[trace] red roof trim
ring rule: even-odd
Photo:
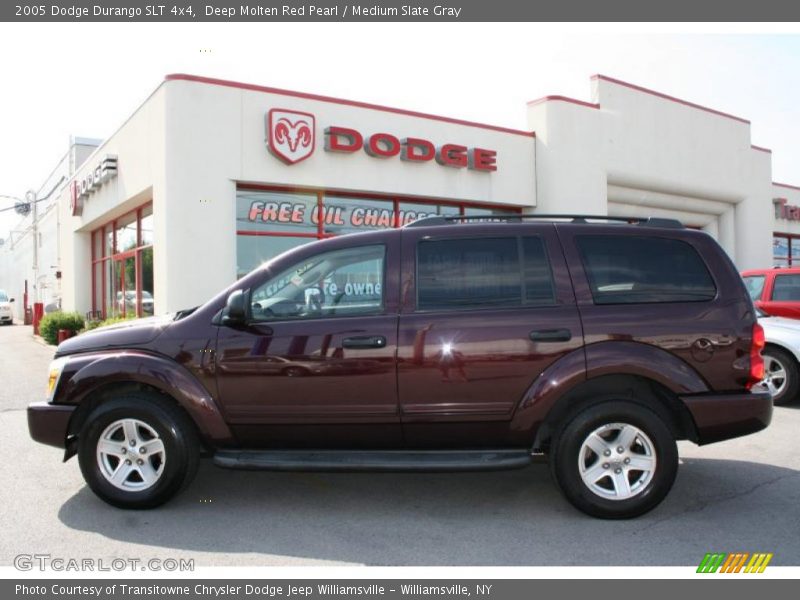
[[[772,182],[774,186],[777,186],[791,189],[796,190],[800,190],[800,187],[788,184],[776,182]]]
[[[308,93],[269,87],[232,81],[178,73],[166,75],[165,81],[181,80],[207,84],[288,96],[361,108],[439,121],[528,137],[535,137],[535,132],[519,130],[469,121],[396,108]]]
[[[599,109],[601,105],[558,95],[550,95],[527,102],[528,106],[533,106],[550,101],[560,101],[570,103],[595,109]]]
[[[770,149],[754,145],[751,145],[751,148],[754,150],[768,153],[772,153],[772,150]]]
[[[632,84],[600,74],[592,75],[592,79],[599,79],[645,93],[690,107],[738,121],[749,125],[751,121],[739,117],[704,106],[680,99],[669,95],[636,85]]]

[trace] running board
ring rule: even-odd
[[[216,466],[234,469],[282,471],[483,471],[522,468],[532,463],[532,453],[523,449],[502,449],[496,450],[452,451],[448,450],[231,450],[222,450],[215,453],[213,461]]]

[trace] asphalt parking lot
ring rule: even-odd
[[[654,511],[635,520],[620,522],[594,520],[574,510],[558,493],[544,464],[509,472],[446,474],[305,474],[225,471],[204,463],[190,488],[164,507],[151,511],[120,511],[101,502],[85,487],[75,460],[62,464],[60,450],[35,444],[28,437],[25,406],[43,395],[52,349],[32,340],[30,326],[0,327],[0,421],[4,461],[0,461],[0,526],[0,565],[10,565],[17,554],[47,553],[63,558],[194,558],[196,566],[335,564],[404,565],[697,565],[706,552],[774,552],[773,565],[800,565],[800,405],[776,409],[771,427],[755,435],[701,448],[683,442],[680,448],[682,463],[676,484],[666,501]]]

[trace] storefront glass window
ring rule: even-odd
[[[144,316],[154,314],[153,291],[153,226],[152,205],[148,204],[130,212],[95,230],[92,235],[94,243],[92,277],[93,295],[92,318],[107,318],[119,316]]]
[[[237,238],[237,279],[242,277],[265,262],[292,248],[314,241],[315,238],[301,237],[280,237],[239,234]]]
[[[773,262],[774,266],[795,266],[800,265],[800,236],[788,234],[774,234],[773,241]]]
[[[140,246],[149,246],[153,244],[153,237],[154,233],[153,228],[153,223],[152,204],[142,209],[140,225],[141,237]]]
[[[299,233],[314,234],[318,233],[318,221],[317,198],[316,194],[301,194],[290,192],[272,192],[245,190],[240,190],[237,194],[237,230],[242,231]]]
[[[398,220],[400,227],[417,220],[428,217],[442,215],[448,215],[455,216],[460,215],[462,209],[458,206],[416,203],[408,202],[400,202]]]
[[[394,197],[352,197],[343,194],[301,190],[268,190],[242,185],[237,191],[236,208],[237,250],[237,277],[241,277],[261,264],[288,250],[318,239],[355,232],[398,227],[424,217],[442,215],[476,214],[489,216],[519,213],[519,209],[511,207],[483,208],[465,203],[440,203]]]
[[[153,285],[154,281],[153,270],[153,249],[151,246],[140,251],[142,287],[142,289],[152,295],[154,289]]]
[[[137,213],[133,212],[126,215],[115,221],[116,235],[116,252],[119,253],[129,251],[137,247]]]
[[[111,256],[114,252],[114,247],[113,243],[114,237],[114,232],[112,227],[113,226],[109,225],[102,229],[105,241],[104,256]]]
[[[323,200],[323,207],[324,233],[338,235],[360,231],[390,228],[394,226],[394,202],[390,201],[366,199],[357,199],[334,196],[326,196]]]

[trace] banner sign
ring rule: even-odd
[[[364,3],[335,0],[317,0],[310,2],[291,0],[265,0],[257,2],[222,0],[206,0],[199,2],[180,0],[163,3],[142,3],[131,0],[53,0],[47,1],[15,0],[0,3],[0,20],[18,22],[70,22],[89,21],[112,22],[313,22],[365,22],[369,21],[416,22],[424,21],[449,22],[703,22],[784,22],[800,20],[800,3],[783,0],[762,0],[758,3],[741,0],[673,0],[669,2],[642,2],[638,0],[573,0],[566,2],[503,0],[415,0],[374,0]]]
[[[620,581],[613,579],[595,580],[589,579],[539,580],[509,579],[397,579],[374,578],[362,580],[350,579],[234,579],[226,580],[190,579],[117,579],[51,579],[3,580],[0,584],[0,594],[4,599],[57,600],[173,600],[256,600],[260,599],[311,600],[432,600],[461,598],[473,600],[527,600],[552,597],[589,598],[596,600],[619,600]],[[694,566],[686,570],[695,579],[644,580],[627,582],[648,589],[647,596],[652,600],[715,595],[733,600],[763,596],[781,598],[796,596],[796,579],[767,579],[752,575],[746,579],[721,578],[711,583],[707,575],[696,575]]]

